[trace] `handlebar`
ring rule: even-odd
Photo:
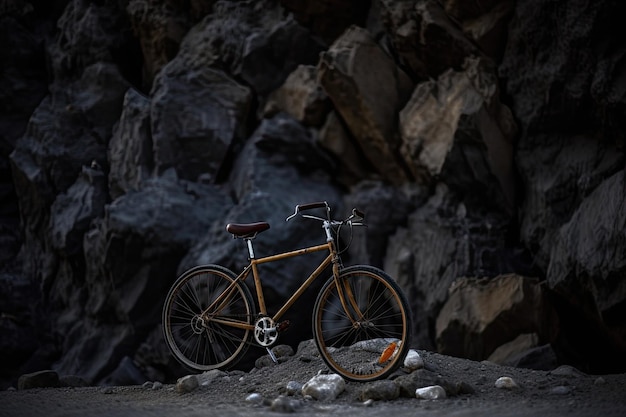
[[[342,221],[330,220],[330,207],[326,201],[322,201],[320,202],[315,202],[296,205],[294,213],[286,218],[286,222],[290,220],[302,211],[319,208],[326,208],[327,219],[322,219],[324,218],[308,215],[303,215],[303,217],[325,221],[326,220],[332,225],[337,225],[348,224],[352,226],[366,226],[361,221],[366,217],[364,213],[356,208],[352,208],[352,214],[346,219]]]

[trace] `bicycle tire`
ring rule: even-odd
[[[204,310],[236,279],[236,275],[228,269],[217,265],[205,265],[192,268],[181,275],[172,286],[166,297],[162,313],[162,323],[166,344],[176,359],[187,368],[194,371],[207,371],[213,369],[226,369],[234,366],[247,350],[251,330],[238,328],[209,320],[202,320],[199,315]],[[236,319],[251,325],[254,305],[249,289],[244,285],[237,283],[227,303],[216,316],[223,319]]]
[[[385,378],[391,374],[403,363],[410,346],[411,324],[412,320],[409,305],[404,294],[395,281],[383,271],[372,266],[358,265],[341,270],[338,280],[349,286],[362,317],[354,322],[349,318],[340,300],[335,279],[331,277],[324,285],[317,298],[313,313],[313,332],[315,341],[321,356],[330,369],[352,381],[371,381]],[[354,307],[348,307],[353,318],[359,315]]]

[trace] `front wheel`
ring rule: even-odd
[[[182,274],[173,285],[166,298],[162,314],[162,324],[166,343],[177,360],[191,370],[204,371],[219,368],[228,368],[235,364],[246,351],[248,345],[253,314],[253,303],[249,290],[245,285],[235,282],[236,278],[232,271],[216,265],[194,267]]]
[[[393,279],[380,269],[369,266],[354,266],[342,270],[337,280],[331,278],[326,282],[318,296],[313,313],[313,332],[315,341],[322,357],[330,368],[350,381],[368,381],[380,379],[391,375],[403,362],[410,346],[411,313],[406,298]]]

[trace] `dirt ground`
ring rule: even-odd
[[[626,374],[602,375],[586,375],[572,368],[562,367],[550,372],[500,366],[495,364],[450,357],[426,351],[418,351],[425,363],[425,369],[452,384],[464,382],[473,388],[474,393],[454,395],[441,400],[422,400],[415,398],[400,398],[390,401],[363,402],[360,395],[367,383],[347,383],[346,389],[337,399],[327,402],[304,398],[299,394],[289,397],[297,406],[291,412],[302,415],[319,416],[340,413],[345,417],[393,415],[394,417],[425,416],[502,416],[519,417],[542,416],[571,416],[620,417],[626,416]],[[286,386],[289,381],[295,381],[303,384],[318,373],[328,370],[318,356],[299,349],[297,353],[281,363],[248,372],[240,371],[228,372],[206,385],[184,394],[177,392],[175,385],[154,386],[149,382],[142,386],[34,389],[20,391],[12,390],[0,392],[0,417],[15,417],[43,416],[48,417],[95,417],[99,416],[116,417],[149,416],[188,417],[222,415],[252,417],[278,415],[278,411],[272,411],[271,402],[280,396],[287,396]],[[495,388],[495,381],[501,377],[511,377],[519,387],[511,389]],[[253,393],[258,393],[265,399],[264,403],[255,403],[245,400]]]

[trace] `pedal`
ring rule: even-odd
[[[284,320],[276,325],[276,330],[277,328],[278,332],[282,332],[286,330],[287,330],[290,325],[290,321],[288,320]]]

